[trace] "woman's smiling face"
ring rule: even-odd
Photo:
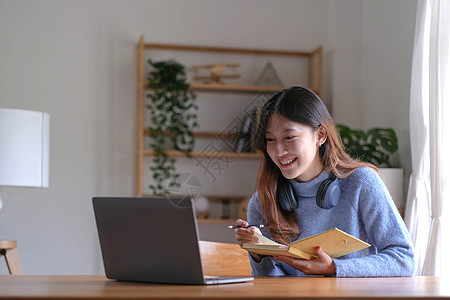
[[[315,130],[309,126],[292,121],[276,113],[269,118],[266,129],[265,136],[267,143],[267,152],[273,161],[281,171],[284,177],[288,179],[295,179],[298,181],[308,181],[314,178],[321,173],[323,166],[319,156],[319,147],[326,139],[326,135],[321,129]]]

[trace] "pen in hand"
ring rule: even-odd
[[[253,227],[262,228],[265,226],[262,224],[250,224],[246,226],[238,225],[229,225],[228,227],[229,229],[246,228]]]

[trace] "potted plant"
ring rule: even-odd
[[[194,143],[193,128],[198,126],[196,113],[198,107],[195,101],[196,95],[189,89],[190,85],[187,83],[185,67],[174,60],[155,62],[148,60],[151,68],[148,74],[148,78],[150,91],[147,96],[150,100],[148,105],[146,105],[150,112],[150,124],[149,129],[151,142],[149,147],[154,151],[153,164],[150,168],[153,174],[154,183],[149,186],[152,191],[155,195],[168,195],[170,188],[179,187],[178,179],[179,175],[176,171],[175,165],[176,159],[167,155],[166,150],[171,149],[177,150],[183,152],[188,156],[193,149]]]
[[[339,133],[347,152],[351,157],[359,159],[363,161],[371,163],[379,167],[392,167],[392,156],[398,149],[398,142],[396,134],[392,128],[373,128],[366,131],[350,129],[348,126],[338,124],[337,127]]]
[[[403,168],[394,168],[393,157],[398,149],[398,141],[395,131],[391,128],[372,128],[366,131],[351,129],[347,126],[338,123],[337,128],[347,153],[352,157],[363,161],[371,163],[378,167],[380,174],[384,181],[397,207],[402,211],[403,203]]]

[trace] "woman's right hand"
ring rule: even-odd
[[[249,223],[241,219],[236,220],[236,225],[239,225],[243,227],[235,229],[235,236],[238,243],[241,247],[242,247],[244,243],[247,243],[260,244],[258,237],[254,235],[254,232],[259,232],[257,233],[261,234],[261,232],[259,228],[253,227],[247,227]],[[262,258],[257,254],[250,252],[249,253],[251,254],[255,261],[260,262]]]

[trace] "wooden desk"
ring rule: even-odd
[[[254,282],[208,286],[169,285],[110,281],[103,276],[45,276],[23,275],[0,275],[0,299],[160,299],[300,299],[356,299],[450,299],[450,282],[444,278],[432,277],[386,278],[279,278],[261,277],[255,278]]]

